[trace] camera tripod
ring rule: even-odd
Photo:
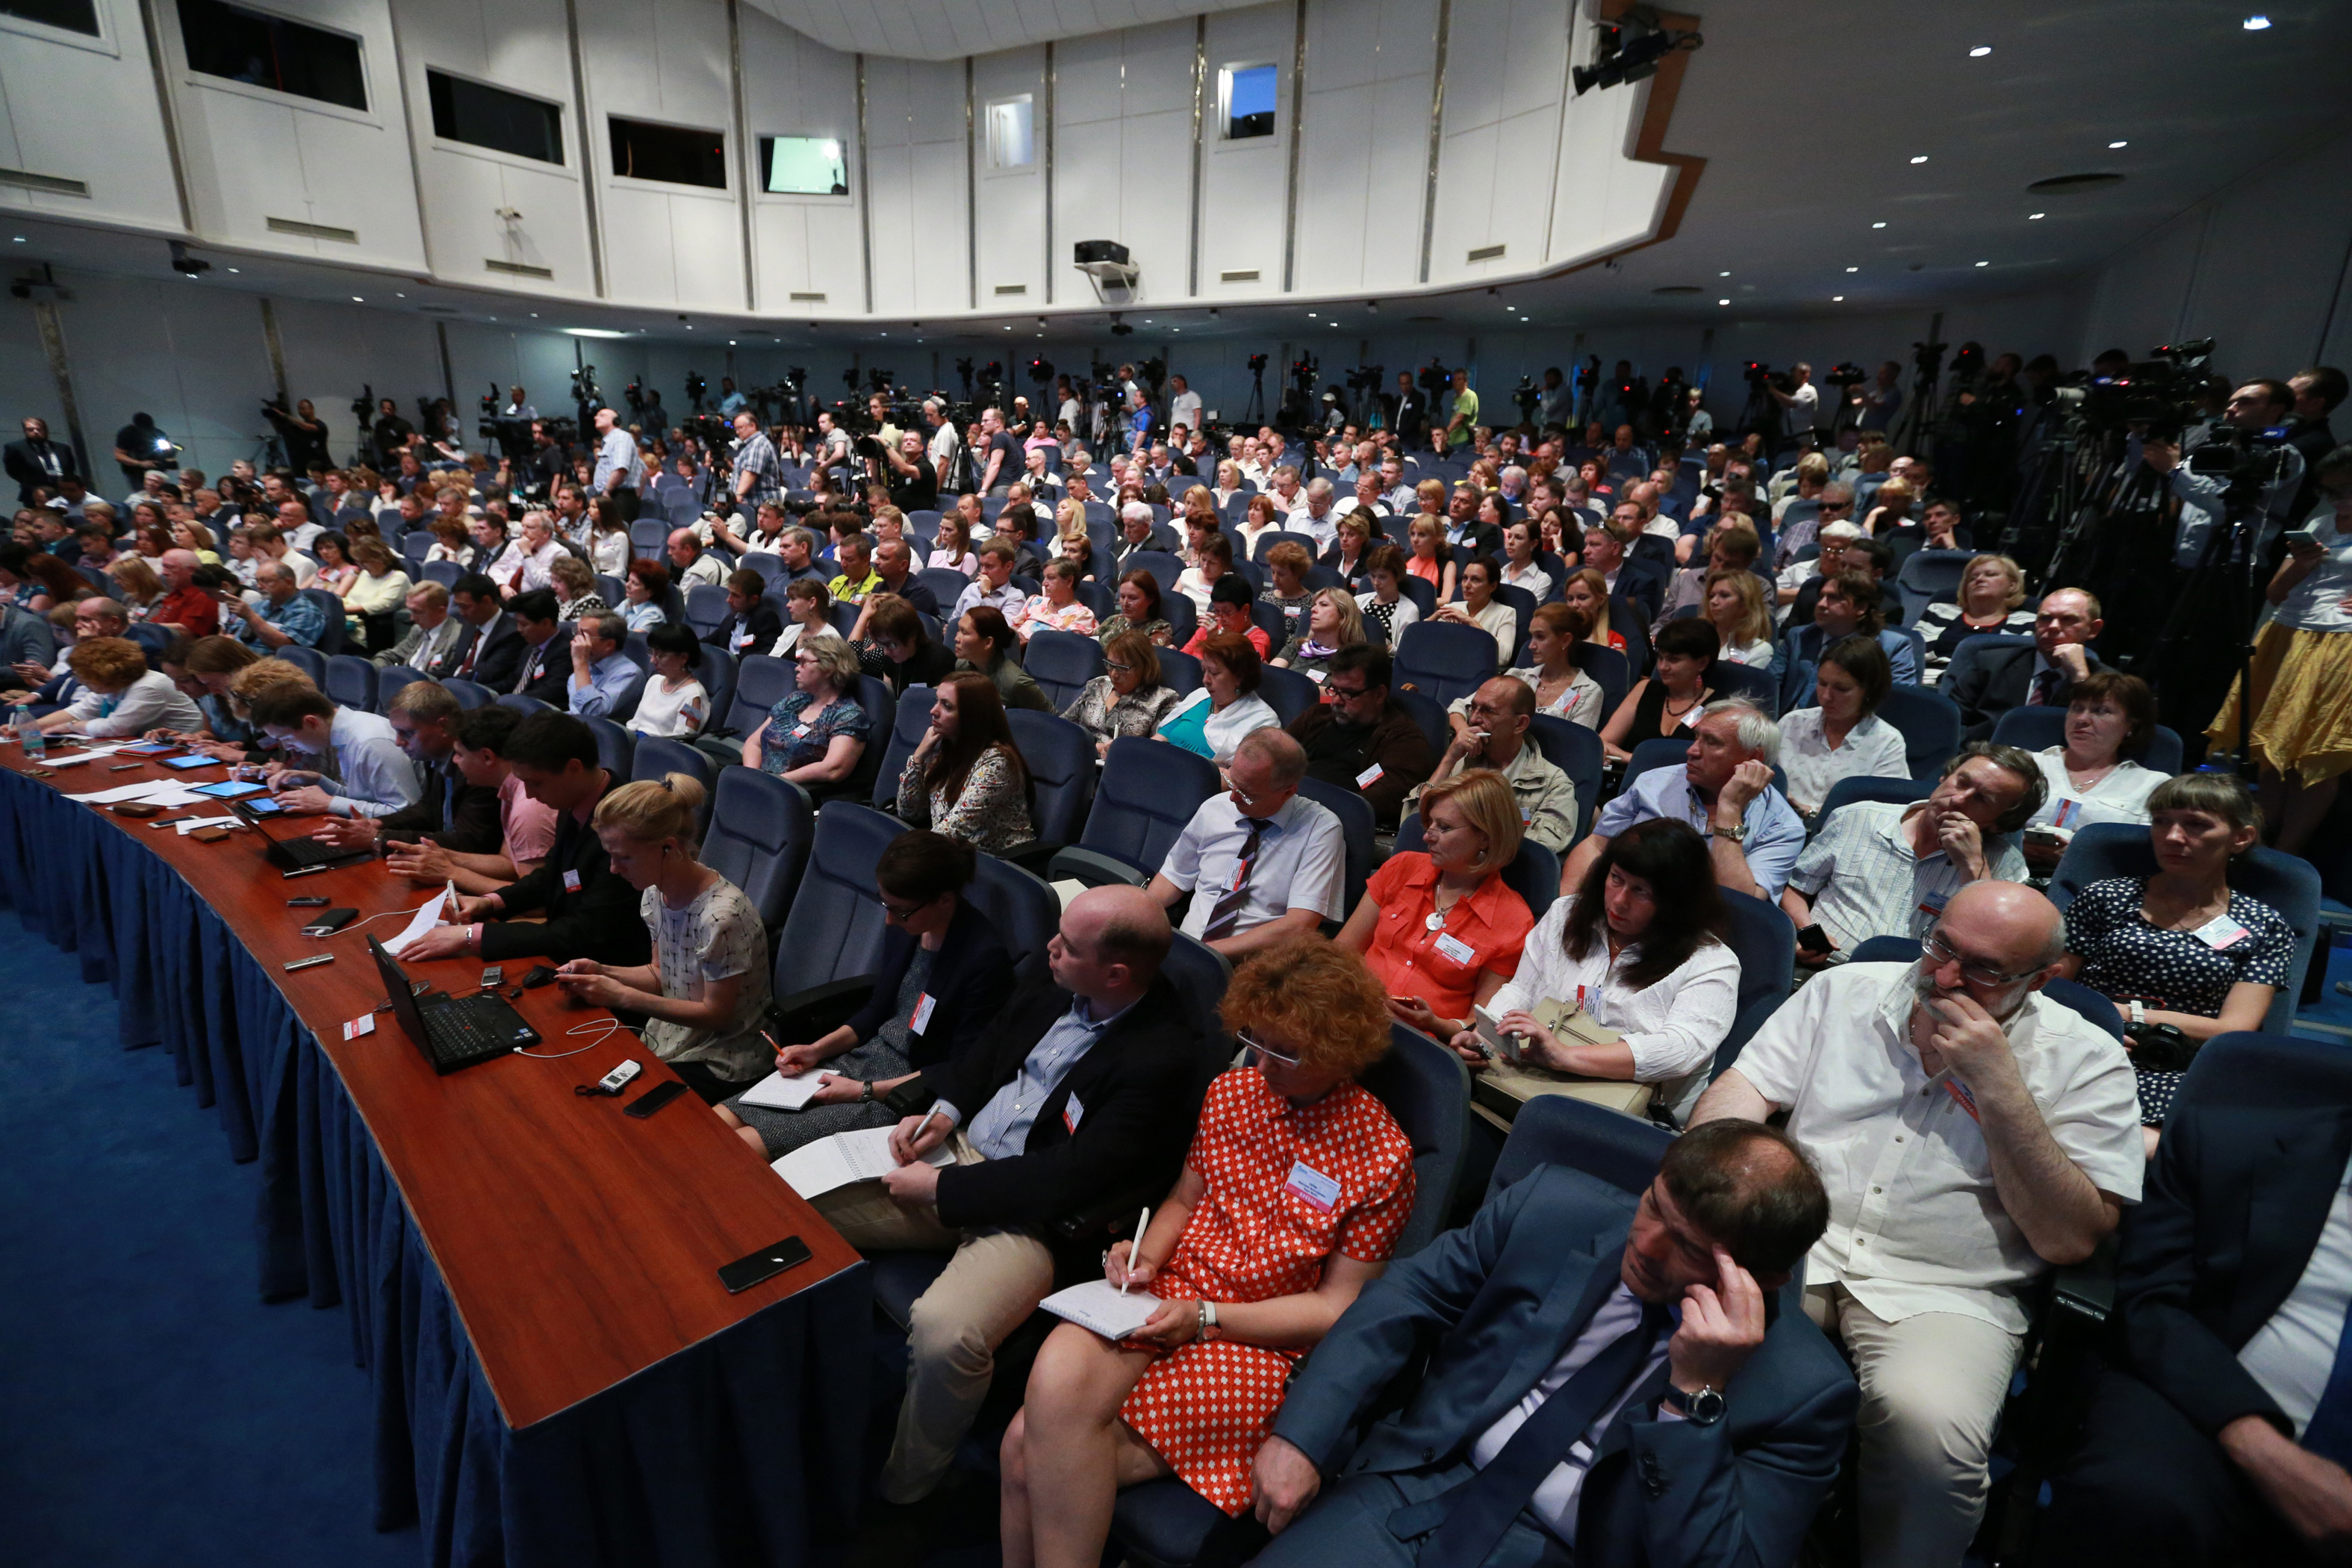
[[[2186,673],[2191,660],[2210,666],[2216,652],[2200,636],[2197,647],[2182,648],[2178,644],[2202,605],[2206,618],[2229,638],[2238,696],[2235,772],[2252,787],[2258,781],[2252,744],[2253,716],[2252,668],[2263,595],[2261,527],[2264,515],[2262,488],[2235,479],[2223,495],[2223,518],[2213,529],[2198,565],[2189,573],[2155,641],[2131,662],[2150,665],[2158,700],[2168,716],[2187,712],[2195,722],[2202,706],[2195,691],[2179,691],[2175,673]]]
[[[1260,363],[1252,368],[1252,388],[1242,416],[1241,426],[1246,429],[1253,429],[1265,423],[1265,406],[1263,386],[1264,364]]]
[[[1942,315],[1939,311],[1932,319],[1927,341],[1915,342],[1915,375],[1909,401],[1888,433],[1888,441],[1896,452],[1926,457],[1920,445],[1938,399],[1941,369],[1948,344],[1940,339]]]

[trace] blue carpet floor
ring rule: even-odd
[[[367,1377],[352,1362],[347,1317],[299,1303],[263,1306],[255,1289],[256,1168],[231,1163],[215,1113],[200,1110],[161,1052],[120,1050],[110,993],[79,982],[77,962],[24,932],[12,912],[0,910],[0,1560],[21,1568],[310,1568],[415,1564],[421,1554],[416,1531],[373,1532]]]

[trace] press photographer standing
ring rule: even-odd
[[[328,428],[317,416],[311,400],[299,400],[292,414],[288,413],[280,401],[264,402],[263,409],[283,443],[287,466],[298,474],[307,474],[331,466]]]

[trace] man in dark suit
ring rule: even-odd
[[[1366,1289],[1298,1370],[1254,1467],[1257,1516],[1277,1533],[1262,1568],[1566,1564],[1789,1563],[1844,1452],[1858,1398],[1852,1373],[1803,1314],[1779,1310],[1777,1290],[1828,1223],[1829,1201],[1810,1163],[1784,1134],[1758,1123],[1724,1121],[1683,1134],[1638,1202],[1571,1170],[1544,1165],[1486,1205],[1468,1226],[1447,1234]],[[1352,1430],[1428,1337],[1440,1336],[1419,1388],[1341,1461]],[[1326,1468],[1338,1464],[1340,1477],[1311,1510]]]
[[[2033,646],[1999,647],[1946,679],[1941,689],[1961,709],[1964,739],[1989,739],[2000,716],[2012,708],[2028,705],[2064,706],[2074,683],[2099,666],[2088,645],[2105,626],[2098,599],[2080,588],[2063,588],[2047,595],[2037,609]]]
[[[817,1196],[816,1207],[861,1250],[953,1250],[944,1273],[914,1304],[907,1391],[879,1491],[888,1503],[915,1503],[937,1487],[989,1389],[994,1351],[1054,1288],[1057,1258],[1043,1229],[1055,1216],[1146,1186],[1153,1202],[1174,1178],[1193,1131],[1204,1087],[1202,1046],[1185,1005],[1159,970],[1172,940],[1164,910],[1140,889],[1106,886],[1071,900],[1047,953],[1051,978],[1018,989],[986,1036],[960,1056],[923,1069],[918,1092],[932,1101],[925,1114],[907,1117],[890,1135],[898,1167],[878,1182],[859,1182]],[[945,1145],[955,1162],[941,1169],[920,1157]],[[1100,1242],[1091,1237],[1077,1247],[1090,1265]]]
[[[567,638],[558,639],[560,605],[552,590],[538,589],[516,595],[506,606],[526,647],[506,685],[493,689],[532,697],[559,709],[569,710],[569,688],[572,668]]]
[[[758,571],[740,567],[729,575],[726,585],[729,617],[700,639],[707,645],[719,649],[738,659],[761,653],[772,647],[782,632],[778,609],[766,600],[767,581]]]
[[[470,784],[456,763],[457,725],[463,710],[453,694],[436,683],[416,680],[395,693],[385,712],[401,747],[424,774],[424,790],[416,803],[384,816],[325,817],[311,835],[345,848],[373,850],[385,845],[425,840],[462,855],[497,853],[504,836],[499,790]]]
[[[19,484],[18,499],[20,506],[37,505],[34,492],[37,488],[56,491],[63,476],[81,472],[77,455],[69,443],[51,441],[45,420],[31,416],[23,421],[24,440],[6,445],[4,455],[5,473]]]
[[[2352,1538],[2352,1375],[2344,1342],[2346,1302],[2352,1290],[2352,1196],[2347,1196],[2347,1158],[2352,1158],[2352,1107],[2271,1097],[2268,1103],[2201,1102],[2185,1089],[2166,1124],[2141,1202],[2124,1220],[2115,1298],[2125,1359],[2096,1373],[2078,1447],[2052,1480],[2052,1508],[2034,1532],[2032,1560],[2040,1563],[2126,1563],[2155,1568],[2227,1563],[2291,1564],[2343,1561]]]
[[[1382,401],[1389,405],[1390,424],[1401,445],[1410,450],[1423,446],[1429,414],[1428,396],[1418,387],[1412,371],[1399,372],[1395,395]]]
[[[528,651],[516,621],[505,609],[499,585],[488,576],[477,573],[460,578],[451,590],[451,612],[468,626],[445,672],[434,671],[437,678],[472,680],[497,693],[510,691]]]

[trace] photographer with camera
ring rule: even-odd
[[[265,399],[261,407],[283,443],[288,467],[300,475],[331,466],[328,431],[310,399],[299,400],[291,415],[286,409],[280,398]]]
[[[874,437],[861,438],[860,451],[887,464],[888,471],[884,477],[892,504],[904,512],[936,510],[939,497],[938,473],[930,462],[922,436],[910,430],[898,437],[895,449]]]
[[[389,474],[396,469],[399,458],[407,449],[415,428],[399,414],[397,401],[385,396],[377,401],[377,415],[369,431],[369,437],[374,455],[374,466],[379,473]]]
[[[1815,443],[1819,397],[1819,391],[1811,383],[1811,369],[1808,363],[1799,362],[1790,365],[1785,387],[1769,379],[1763,385],[1773,400],[1785,412],[1785,428],[1788,438],[1809,447]]]

